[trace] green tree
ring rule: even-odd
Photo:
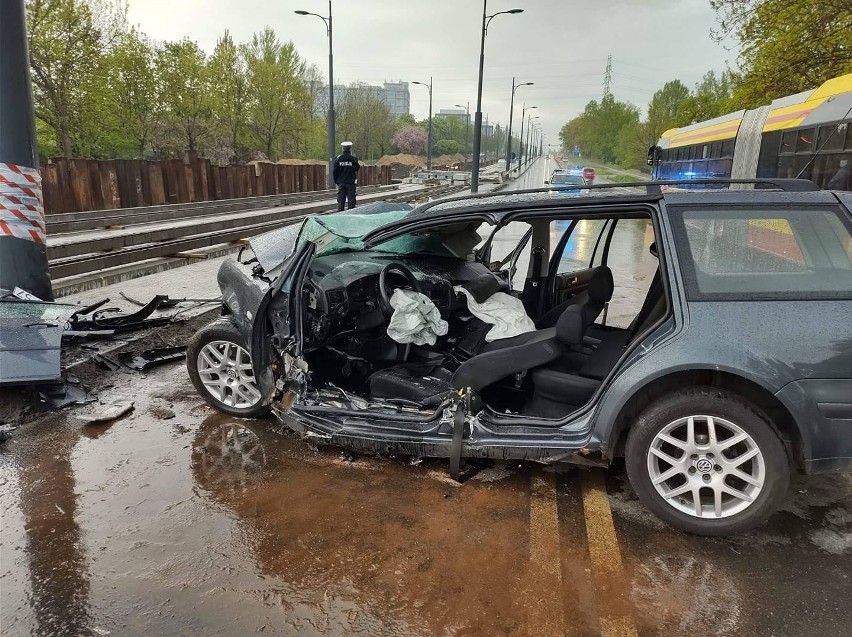
[[[337,108],[337,139],[347,139],[356,144],[356,153],[364,159],[372,159],[384,155],[391,148],[391,140],[396,128],[396,119],[390,112],[379,91],[369,85],[358,83],[348,85],[343,99]]]
[[[247,153],[245,135],[247,124],[249,101],[247,72],[245,62],[239,49],[227,30],[218,41],[208,64],[210,77],[216,79],[211,82],[212,102],[212,111],[218,126],[226,132],[229,149],[229,161],[235,163],[247,159]]]
[[[26,7],[28,15],[27,24],[36,116],[54,131],[57,144],[66,157],[97,152],[93,144],[103,126],[105,102],[105,58],[113,37],[121,30],[126,22],[126,7],[105,2],[89,3],[82,0],[28,0]]]
[[[715,35],[720,39],[731,36],[739,40],[741,47],[739,59],[740,75],[734,95],[742,107],[756,107],[773,99],[816,87],[826,80],[852,71],[852,3],[846,0],[710,0],[711,5],[716,11],[721,25]]]
[[[118,136],[132,142],[132,148],[128,149],[129,153],[143,158],[152,142],[160,131],[163,123],[163,95],[162,84],[156,66],[158,51],[146,36],[132,28],[120,36],[109,57],[108,88],[114,111],[111,121]]]
[[[309,94],[301,80],[305,67],[292,42],[281,43],[272,29],[268,27],[261,32],[254,34],[250,43],[243,46],[242,51],[246,62],[249,92],[252,97],[249,113],[249,127],[256,142],[269,159],[278,159],[282,152],[294,152],[299,144],[292,139],[302,127],[305,118],[303,105],[309,100]],[[291,140],[284,140],[285,133],[290,133]]]
[[[625,126],[636,126],[639,121],[638,109],[630,104],[618,101],[609,94],[599,103],[594,100],[588,103],[583,113],[565,124],[559,133],[564,148],[571,148],[576,145],[580,147],[584,156],[600,160],[606,163],[614,163],[624,151],[624,144],[622,130]]]
[[[675,126],[678,122],[685,104],[690,96],[690,90],[679,80],[673,80],[668,82],[659,90],[655,92],[648,106],[645,123],[647,139],[652,140],[649,144],[655,142],[663,132]]]
[[[683,126],[720,116],[737,109],[736,102],[733,98],[733,83],[731,73],[726,71],[717,76],[715,72],[711,70],[706,73],[687,99],[683,101],[678,116],[674,122],[677,126]]]
[[[205,54],[195,42],[185,39],[178,42],[166,43],[159,53],[157,61],[157,69],[163,83],[163,103],[167,111],[172,134],[170,142],[164,142],[163,148],[172,152],[186,149],[193,152],[199,151],[209,132],[212,111],[211,84],[209,80]]]
[[[461,153],[463,149],[463,145],[455,140],[449,139],[443,139],[433,144],[433,153],[436,155],[448,155]]]

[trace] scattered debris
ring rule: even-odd
[[[111,422],[116,420],[130,413],[134,408],[134,401],[127,402],[118,402],[107,405],[104,410],[91,415],[82,416],[78,417],[86,424],[93,424]]]
[[[168,300],[168,295],[156,295],[136,312],[128,314],[122,314],[115,308],[100,309],[110,300],[108,298],[74,312],[68,323],[67,331],[72,332],[79,336],[85,336],[87,332],[92,335],[103,335],[103,330],[111,330],[115,333],[131,331],[148,327],[154,327],[167,324],[174,321],[174,316],[150,317],[154,312],[161,308],[164,302]]]
[[[118,362],[105,354],[101,353],[97,353],[93,355],[93,360],[100,366],[104,368],[114,372],[122,370],[122,365]]]
[[[219,302],[222,297],[210,298],[192,298],[172,299],[167,296],[165,296],[158,309],[165,309],[172,308],[181,303],[187,302],[208,303]],[[144,307],[146,304],[131,297],[123,292],[119,292],[120,296],[129,302],[140,307]]]
[[[185,358],[186,352],[186,346],[169,347],[146,350],[137,355],[131,352],[119,354],[117,357],[120,362],[129,368],[138,371],[142,371],[154,366],[178,360]]]
[[[0,444],[10,439],[11,437],[10,433],[17,428],[13,425],[5,425],[0,422]]]
[[[88,394],[83,388],[72,384],[62,383],[43,387],[39,392],[39,396],[49,410],[58,410],[73,404],[81,405],[95,401],[96,399]]]

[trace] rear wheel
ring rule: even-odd
[[[764,521],[778,508],[786,493],[789,482],[789,465],[783,445],[766,417],[758,408],[735,393],[711,387],[696,387],[678,391],[656,401],[641,414],[629,433],[626,454],[627,470],[632,484],[643,503],[662,519],[680,529],[697,534],[720,536],[749,531]]]
[[[205,327],[192,338],[187,349],[187,369],[194,386],[209,404],[220,411],[234,416],[253,417],[265,415],[270,410],[268,405],[263,404],[261,393],[255,379],[250,355],[239,331],[229,318],[221,318]]]

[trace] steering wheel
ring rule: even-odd
[[[421,287],[415,276],[404,264],[393,262],[385,266],[381,271],[379,275],[379,302],[382,312],[389,317],[392,315],[394,310],[390,303],[390,298],[393,292],[388,283],[388,274],[393,272],[400,274],[405,277],[409,286],[416,292],[422,292]]]

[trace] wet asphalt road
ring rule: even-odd
[[[783,509],[756,532],[731,539],[698,538],[669,529],[643,507],[629,487],[622,465],[595,471],[512,464],[487,464],[463,486],[448,479],[446,462],[354,457],[277,432],[273,420],[244,421],[216,414],[194,393],[182,365],[174,364],[143,374],[112,374],[100,400],[134,399],[136,411],[111,425],[85,426],[78,418],[94,407],[76,407],[16,430],[0,450],[0,635],[61,635],[525,635],[642,636],[661,635],[848,635],[852,630],[852,475],[796,478]],[[642,265],[624,299],[639,303],[653,262],[647,251],[649,236],[640,228],[615,249]],[[540,162],[530,170],[529,183],[551,169]]]
[[[181,365],[174,364],[143,375],[119,375],[100,399],[134,398],[137,410],[110,426],[84,426],[76,417],[90,408],[56,414],[18,430],[0,449],[2,536],[0,540],[0,632],[4,635],[559,635],[849,635],[852,563],[852,477],[836,476],[797,479],[785,507],[757,532],[731,539],[696,538],[669,529],[643,508],[627,485],[622,467],[591,471],[510,464],[488,465],[462,487],[449,480],[444,462],[352,457],[275,432],[270,420],[244,421],[216,414],[195,395]]]

